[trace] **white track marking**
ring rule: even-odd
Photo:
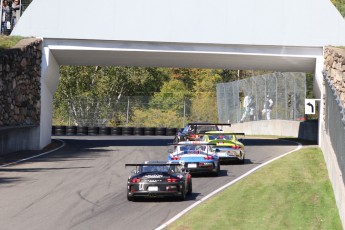
[[[61,140],[57,140],[61,142],[62,142],[62,146],[59,147],[55,149],[51,150],[47,152],[42,153],[28,158],[23,159],[13,162],[2,165],[0,165],[0,167],[5,167],[17,164],[31,159],[36,158],[41,156],[46,155],[55,151],[56,151],[65,146],[65,142]]]

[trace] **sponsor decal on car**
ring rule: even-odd
[[[161,178],[164,176],[162,175],[155,174],[153,175],[146,175],[142,177],[149,178]]]

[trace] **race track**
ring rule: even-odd
[[[100,229],[152,230],[158,227],[192,204],[216,189],[228,183],[261,164],[296,148],[297,144],[280,140],[260,139],[246,139],[246,161],[244,165],[238,164],[222,165],[220,177],[193,177],[193,194],[184,202],[167,199],[159,199],[134,202],[128,202],[126,196],[126,185],[128,176],[133,168],[129,167],[125,168],[125,163],[140,163],[146,160],[167,160],[168,143],[172,142],[173,137],[159,136],[84,136],[72,137],[62,136],[58,138],[66,142],[65,147],[47,155],[12,166],[0,168],[0,230],[50,230],[73,229],[77,230]]]

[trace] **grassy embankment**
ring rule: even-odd
[[[0,51],[5,49],[10,48],[14,46],[16,44],[22,39],[23,39],[23,37],[17,36],[0,36]]]
[[[231,229],[259,230],[276,229],[326,229],[339,230],[343,229],[335,202],[333,191],[328,176],[327,171],[322,153],[320,149],[316,147],[308,147],[292,153],[262,168],[194,208],[188,213],[167,227],[167,229],[172,230]]]

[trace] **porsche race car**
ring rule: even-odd
[[[182,141],[177,144],[173,144],[174,148],[169,151],[168,161],[174,163],[180,162],[184,162],[185,168],[189,170],[190,173],[209,173],[215,176],[218,176],[220,172],[219,158],[207,142],[195,141]]]
[[[201,140],[201,139],[205,132],[210,131],[222,131],[223,127],[224,126],[228,126],[230,127],[231,125],[227,123],[218,123],[198,122],[191,122],[193,123],[188,123],[182,130],[177,133],[174,139],[174,143],[177,143],[181,141],[194,141]]]
[[[237,136],[242,135],[246,135],[243,133],[227,133],[220,131],[210,131],[205,133],[202,140],[210,144],[211,144],[213,150],[216,153],[220,160],[220,162],[225,162],[238,161],[244,164],[245,162],[245,151],[243,141],[242,139],[238,139]]]
[[[192,181],[191,174],[178,162],[173,163],[160,161],[150,161],[140,164],[125,164],[125,166],[134,166],[137,168],[132,171],[132,175],[128,177],[127,188],[127,198],[129,201],[133,201],[137,198],[142,197],[142,198],[157,197],[176,197],[181,200],[185,200],[187,195],[192,194]]]

